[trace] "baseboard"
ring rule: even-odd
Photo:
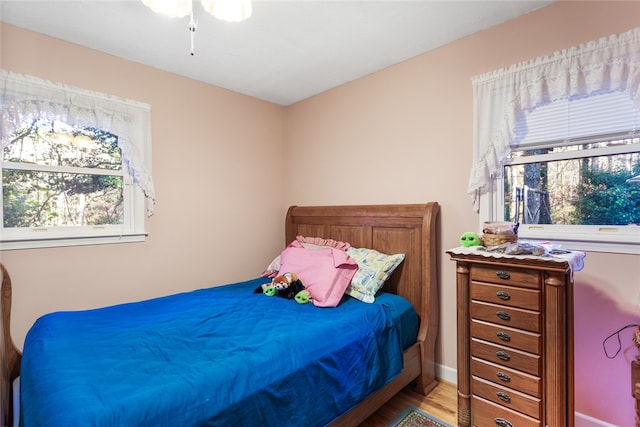
[[[440,364],[436,364],[436,377],[445,381],[455,384],[457,384],[457,370]]]
[[[575,412],[575,427],[618,427],[618,426],[606,422],[589,416],[578,412]]]
[[[575,414],[575,427],[619,427],[617,426],[584,414],[577,412]],[[453,384],[457,384],[457,370],[440,364],[436,364],[436,376],[441,380],[449,382]]]

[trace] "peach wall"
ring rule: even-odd
[[[257,277],[284,245],[284,196],[280,190],[284,181],[282,174],[270,172],[272,164],[279,164],[283,149],[283,111],[282,107],[231,92],[8,25],[1,25],[1,68],[148,103],[152,108],[153,170],[157,200],[155,215],[145,222],[150,237],[143,243],[30,250],[2,251],[0,257],[12,276],[14,284],[14,304],[11,333],[20,348],[27,330],[38,316],[49,311],[93,307],[134,300],[232,281]],[[190,56],[175,59],[189,61]]]
[[[2,68],[149,103],[152,107],[153,169],[158,200],[155,216],[147,220],[149,237],[146,243],[1,252],[0,256],[14,279],[13,336],[20,347],[30,324],[41,314],[53,310],[84,308],[144,298],[248,277],[248,271],[260,272],[283,243],[283,215],[288,204],[414,203],[435,200],[442,204],[441,249],[456,246],[460,233],[479,228],[466,191],[471,158],[472,107],[471,76],[637,26],[640,2],[567,2],[555,4],[309,99],[287,109],[7,25],[0,26],[0,64]],[[618,425],[632,425],[628,366],[636,351],[628,343],[630,334],[622,335],[624,349],[618,357],[609,361],[602,350],[602,339],[626,323],[640,323],[639,294],[640,260],[638,256],[588,253],[586,269],[576,275],[576,400],[578,412]],[[454,268],[444,253],[440,259],[442,321],[439,342],[439,360],[445,377],[455,376],[456,361]],[[272,169],[286,161],[293,166],[288,177]],[[229,254],[239,261],[228,263]]]
[[[478,229],[478,216],[474,214],[466,191],[472,156],[472,76],[544,55],[607,35],[626,31],[639,25],[640,2],[585,2],[563,1],[458,41],[289,107],[286,113],[286,155],[291,164],[304,165],[304,173],[293,173],[288,181],[287,202],[303,204],[358,203],[408,203],[436,200],[442,205],[442,249],[456,246],[461,232]],[[582,414],[620,426],[633,425],[633,402],[631,398],[629,364],[636,352],[630,341],[631,329],[622,334],[623,350],[615,359],[609,360],[602,349],[602,342],[606,336],[628,323],[640,323],[640,256],[597,253],[588,253],[586,268],[575,275],[576,291],[576,410]],[[455,274],[453,264],[444,253],[441,257],[441,327],[439,341],[439,362],[443,365],[442,376],[455,380],[456,361]]]

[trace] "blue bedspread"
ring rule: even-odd
[[[199,290],[150,300],[85,311],[51,313],[37,320],[25,339],[21,370],[21,415],[24,426],[109,426],[314,426],[325,425],[395,377],[402,368],[402,349],[416,341],[418,317],[407,301],[392,294],[383,294],[371,305],[348,297],[336,308],[319,308],[309,304],[301,305],[292,300],[252,293],[253,289],[268,279],[260,278],[236,284]]]

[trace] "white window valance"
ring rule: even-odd
[[[9,136],[25,124],[37,120],[57,120],[73,125],[92,127],[107,131],[117,136],[125,167],[133,182],[141,188],[147,200],[147,215],[153,215],[155,199],[151,167],[150,105],[86,90],[33,77],[0,70],[0,141],[3,148],[10,143]]]
[[[492,178],[500,176],[511,146],[517,146],[526,135],[526,125],[522,125],[528,114],[537,108],[559,100],[583,98],[605,93],[620,92],[627,94],[636,108],[640,108],[640,27],[624,33],[606,37],[529,61],[517,64],[472,78],[474,101],[474,131],[473,136],[474,154],[468,189],[475,211],[479,210],[481,196],[489,192]]]

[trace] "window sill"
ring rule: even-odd
[[[640,244],[605,243],[601,242],[573,241],[569,241],[555,240],[551,241],[559,246],[558,247],[570,250],[575,250],[587,252],[601,252],[605,253],[628,254],[640,255]],[[534,243],[538,242],[533,239],[525,239]],[[543,241],[539,240],[537,241],[541,242]]]
[[[604,236],[595,234],[563,233],[539,233],[528,231],[521,226],[518,236],[519,239],[529,241],[533,243],[540,242],[549,242],[558,248],[588,252],[603,252],[621,254],[627,254],[640,255],[640,240],[637,235],[617,235],[615,239],[610,236]]]
[[[144,242],[147,235],[146,233],[138,234],[117,235],[109,236],[75,237],[62,237],[45,239],[29,240],[8,240],[0,241],[0,251],[8,250],[31,249],[76,246],[97,245],[123,243],[127,243]]]

